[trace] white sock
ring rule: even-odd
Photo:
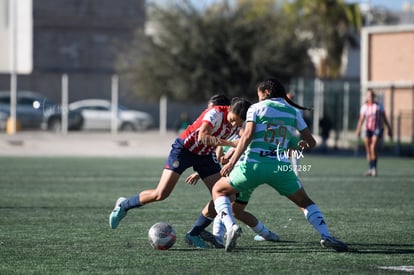
[[[218,216],[224,224],[226,228],[227,232],[230,232],[235,221],[234,217],[232,213],[231,202],[229,198],[225,196],[219,196],[214,202],[216,211]]]
[[[269,235],[269,231],[260,220],[259,220],[257,225],[254,227],[248,227],[257,234],[264,235],[262,236],[267,236]]]
[[[221,220],[218,215],[217,215],[214,220],[213,225],[213,234],[217,240],[222,242],[226,231],[226,229],[224,224]]]
[[[330,235],[326,224],[323,216],[316,204],[313,204],[304,209],[304,214],[307,220],[309,221],[322,237],[324,236],[329,237]]]

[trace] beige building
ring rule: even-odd
[[[394,137],[397,141],[408,142],[414,142],[414,37],[414,25],[396,25],[392,26],[376,26],[363,28],[362,32],[361,55],[361,82],[363,101],[365,98],[365,93],[368,88],[374,88],[384,105],[387,116],[393,128]]]

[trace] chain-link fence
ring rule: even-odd
[[[295,95],[295,101],[302,105],[314,108],[313,112],[304,112],[303,115],[314,135],[322,140],[326,137],[328,130],[329,134],[329,143],[334,147],[344,147],[348,148],[354,145],[358,145],[358,141],[355,134],[361,106],[364,96],[359,80],[325,80],[309,78],[296,78],[290,84],[289,91]],[[404,154],[408,151],[413,151],[414,145],[414,88],[400,87],[391,84],[373,87],[376,92],[378,101],[384,105],[387,117],[393,130],[393,139],[386,139],[394,151],[398,154]]]
[[[359,80],[339,81],[299,78],[292,81],[290,87],[290,92],[294,93],[296,101],[301,105],[310,106],[314,108],[313,112],[307,112],[305,111],[303,115],[314,135],[323,139],[328,134],[329,142],[336,147],[348,147],[350,139],[355,139],[351,132],[355,131],[357,124],[361,102],[360,85]]]

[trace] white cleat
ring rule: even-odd
[[[236,242],[238,237],[241,235],[242,231],[242,230],[239,225],[235,224],[233,224],[232,229],[228,232],[227,233],[227,237],[226,241],[225,250],[227,252],[231,252],[236,246]]]

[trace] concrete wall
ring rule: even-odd
[[[109,73],[114,72],[114,64],[118,52],[128,45],[132,41],[132,37],[135,30],[144,27],[145,19],[145,0],[125,0],[119,1],[103,0],[70,1],[58,0],[43,0],[34,2],[33,8],[34,18],[34,71],[52,72],[80,72]]]

